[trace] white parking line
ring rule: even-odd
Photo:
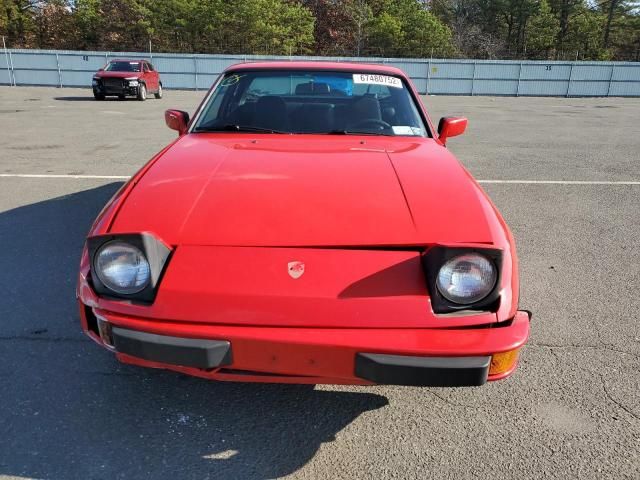
[[[488,179],[480,179],[477,183],[484,184],[493,184],[538,185],[536,184],[545,185],[631,185],[640,186],[640,181],[600,181],[546,180],[510,180]],[[128,180],[131,176],[115,175],[87,175],[81,174],[77,175],[71,174],[20,174],[0,173],[0,178],[30,178],[53,179],[83,179]]]

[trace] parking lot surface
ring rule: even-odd
[[[640,135],[640,99],[425,97],[434,120],[443,115],[465,115],[470,121],[466,135],[450,140],[450,148],[484,186],[515,234],[520,259],[521,307],[533,311],[532,335],[513,378],[479,388],[457,389],[394,387],[294,386],[213,383],[168,372],[124,366],[81,334],[74,299],[75,275],[85,235],[94,217],[118,186],[176,134],[164,126],[163,111],[171,106],[193,112],[205,92],[166,91],[164,100],[95,102],[89,90],[0,87],[0,478],[75,479],[251,479],[274,478],[602,478],[640,478],[640,294]]]

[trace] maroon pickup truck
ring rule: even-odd
[[[92,85],[95,100],[104,100],[106,96],[116,96],[123,100],[126,96],[133,96],[142,102],[146,99],[148,94],[153,93],[157,99],[162,98],[162,84],[159,74],[149,61],[137,59],[113,59],[93,76]]]

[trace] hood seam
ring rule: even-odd
[[[402,193],[403,198],[407,208],[415,231],[417,232],[417,228],[414,216],[409,202],[405,191],[393,161],[387,149],[385,147],[385,153],[388,159],[398,184]]]

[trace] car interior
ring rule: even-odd
[[[339,89],[333,90],[329,84],[320,82],[307,82],[296,85],[294,94],[274,95],[263,95],[246,93],[244,99],[234,105],[230,104],[220,110],[219,117],[208,124],[222,125],[226,124],[247,126],[299,133],[321,133],[353,130],[377,133],[391,132],[392,125],[404,125],[417,126],[409,106],[398,112],[398,102],[388,96],[382,97],[375,93],[364,93],[360,95],[348,95]]]

